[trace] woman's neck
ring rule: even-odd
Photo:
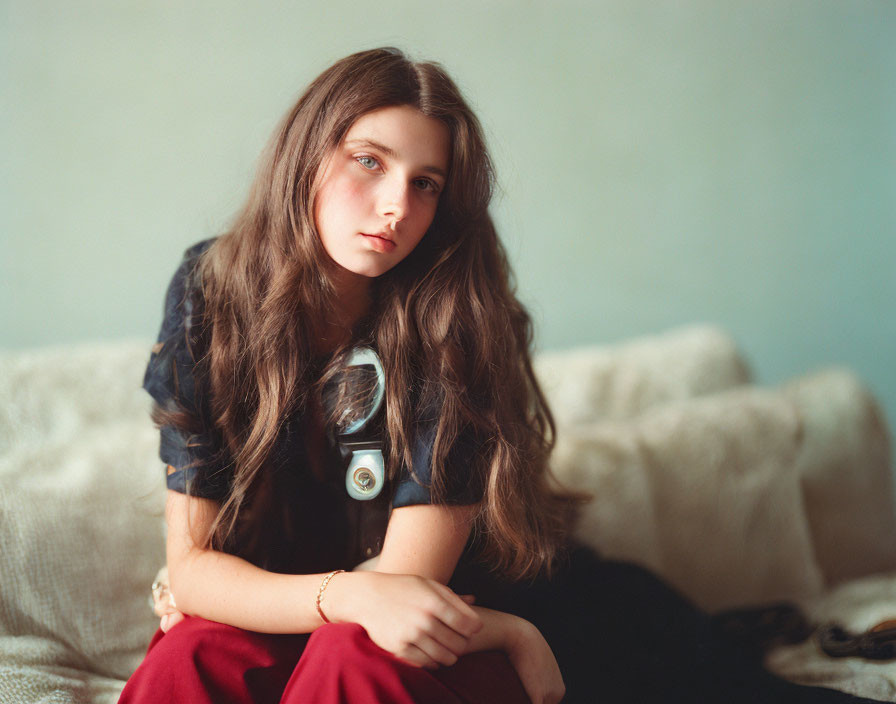
[[[354,326],[370,311],[371,301],[371,279],[342,270],[335,278],[336,298],[334,308],[329,317],[323,321],[318,338],[317,352],[321,354],[329,354],[350,339]]]

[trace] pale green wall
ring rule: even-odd
[[[844,363],[857,369],[896,417],[896,33],[896,2],[753,0],[654,2],[427,2],[416,1],[277,3],[108,0],[88,2],[5,1],[2,5],[3,161],[0,345],[16,347],[98,338],[155,335],[165,283],[186,244],[219,231],[243,198],[256,156],[272,126],[307,81],[334,59],[361,48],[393,43],[446,64],[481,114],[495,154],[504,193],[494,209],[517,269],[521,293],[534,311],[543,348],[615,340],[695,321],[713,321],[734,332],[762,381],[772,383],[823,364]]]

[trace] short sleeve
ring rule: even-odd
[[[392,507],[433,503],[430,489],[434,448],[437,429],[436,421],[418,423],[414,435],[412,453],[414,477],[406,466],[402,467],[393,497]],[[454,505],[469,505],[477,503],[481,500],[484,488],[473,469],[482,450],[482,443],[477,440],[471,428],[460,434],[446,457],[446,495],[443,503]]]
[[[184,410],[197,416],[203,432],[189,433],[169,425],[160,427],[160,446],[159,455],[163,463],[178,470],[166,476],[169,489],[205,498],[222,500],[229,490],[228,474],[212,429],[212,423],[204,412],[194,375],[196,350],[191,342],[191,331],[195,300],[191,279],[200,255],[210,246],[213,240],[205,240],[187,250],[167,289],[161,329],[145,372],[143,387],[159,406],[167,410]]]

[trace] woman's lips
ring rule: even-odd
[[[378,235],[372,235],[364,233],[361,233],[365,240],[370,244],[371,248],[375,251],[386,253],[393,251],[397,246],[395,242]]]

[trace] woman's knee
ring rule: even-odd
[[[162,636],[155,641],[152,649],[161,648],[180,657],[188,657],[197,652],[203,651],[215,642],[226,642],[225,634],[229,631],[238,631],[238,629],[198,617],[186,617],[181,621],[171,628]]]
[[[311,635],[304,653],[303,657],[312,659],[318,657],[332,658],[334,662],[338,661],[340,665],[355,664],[360,660],[367,660],[381,658],[391,658],[391,655],[374,644],[363,627],[355,623],[328,623],[316,629]]]
[[[312,635],[300,661],[284,692],[281,703],[313,701],[317,704],[342,704],[345,700],[342,693],[352,692],[352,702],[377,702],[388,701],[394,704],[412,704],[416,702],[458,702],[457,698],[428,671],[404,662],[374,643],[361,625],[347,623],[322,625]]]
[[[277,699],[293,670],[306,640],[306,636],[281,636],[256,633],[196,617],[187,617],[163,635],[157,635],[143,662],[128,682],[122,701],[188,701],[202,702],[231,701],[238,702]],[[153,700],[152,694],[163,695]]]
[[[146,702],[190,697],[192,701],[205,702],[210,700],[199,684],[206,675],[202,670],[200,653],[208,652],[211,642],[216,639],[215,633],[221,625],[201,619],[188,617],[165,633],[157,632],[142,663],[129,679],[119,702],[139,704]]]

